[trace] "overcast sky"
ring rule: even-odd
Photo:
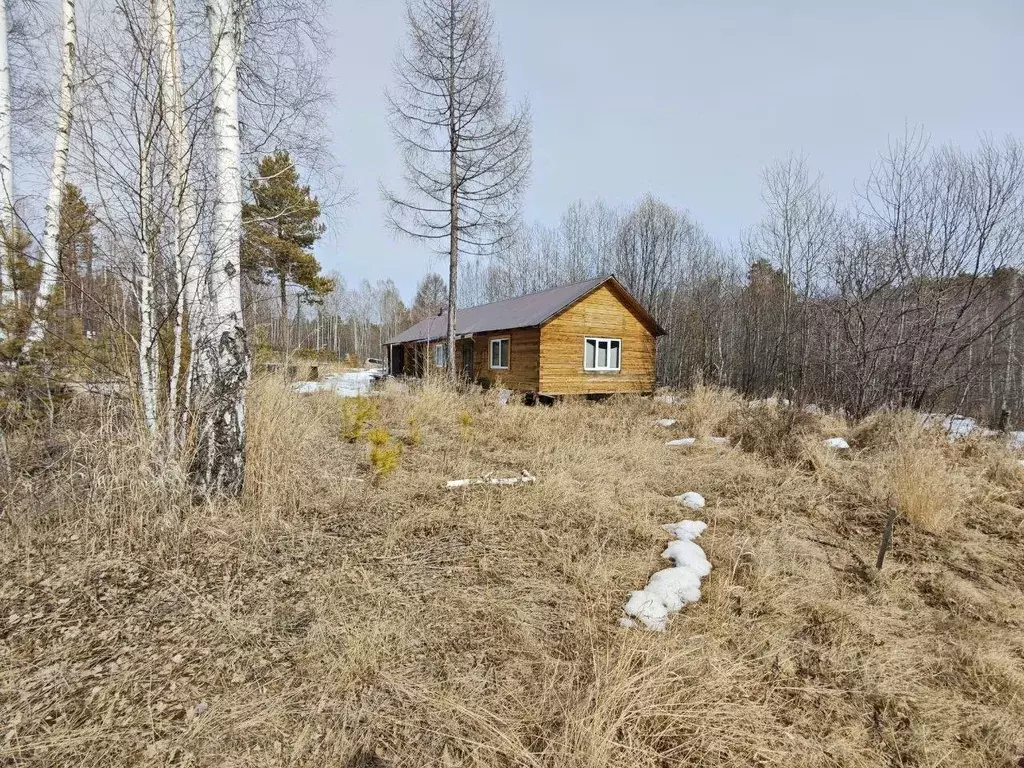
[[[847,198],[889,140],[903,135],[905,126],[922,126],[935,142],[974,146],[982,134],[1024,136],[1024,1],[1014,0],[492,0],[511,101],[528,98],[533,117],[533,176],[526,198],[526,220],[554,223],[567,205],[580,198],[627,205],[649,192],[689,212],[723,243],[736,238],[760,216],[760,174],[769,163],[792,152],[804,153],[835,193]],[[396,238],[385,227],[378,185],[400,181],[398,156],[388,130],[383,91],[392,79],[391,63],[404,34],[403,0],[334,0],[331,11],[332,79],[337,104],[329,120],[336,156],[344,170],[344,184],[354,196],[317,252],[325,269],[337,269],[350,282],[392,277],[407,300],[424,271],[447,269],[424,245]]]

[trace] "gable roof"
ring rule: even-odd
[[[647,325],[656,336],[666,333],[653,318],[613,275],[606,276],[562,286],[506,300],[459,310],[456,316],[456,334],[462,336],[485,332],[538,326],[549,320],[606,283],[612,284],[625,304]],[[388,340],[385,344],[391,344],[440,339],[447,337],[447,313],[439,316],[428,317]]]

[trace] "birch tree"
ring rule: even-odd
[[[179,378],[181,370],[186,317],[189,324],[188,331],[192,339],[196,337],[202,320],[200,269],[201,265],[198,203],[194,188],[189,177],[191,143],[188,139],[182,89],[181,59],[177,39],[174,0],[153,0],[153,14],[155,22],[160,103],[166,125],[168,154],[171,166],[171,193],[175,211],[169,242],[173,260],[173,274],[177,282],[175,294],[173,348],[167,407],[167,436],[172,450],[177,439],[176,426],[180,419],[179,404],[188,402],[195,355],[189,355],[189,366],[184,375],[185,392],[180,394]]]
[[[460,253],[491,254],[505,243],[519,214],[521,196],[530,168],[530,121],[525,103],[507,113],[503,65],[493,39],[493,20],[486,0],[417,0],[407,5],[408,39],[395,64],[396,86],[387,93],[393,134],[402,152],[406,195],[385,191],[388,221],[399,232],[428,242],[449,259],[447,360],[450,376],[456,376],[455,338]]]
[[[57,283],[58,271],[57,242],[61,201],[66,178],[70,146],[74,89],[74,72],[76,57],[76,33],[75,0],[61,0],[61,60],[57,123],[50,174],[48,195],[45,210],[42,236],[39,249],[42,266],[42,275],[26,340],[30,348],[42,340],[44,334],[45,310]]]
[[[8,268],[10,248],[7,243],[14,238],[15,227],[12,133],[12,110],[10,60],[8,44],[7,0],[0,0],[0,228],[0,247],[0,308],[14,302],[11,293],[11,279]],[[3,331],[0,327],[0,339],[3,339]]]
[[[210,316],[208,324],[194,346],[197,362],[196,409],[198,413],[198,439],[195,470],[196,485],[207,493],[240,494],[243,486],[245,453],[245,387],[249,372],[249,355],[242,315],[240,252],[242,211],[237,67],[242,34],[241,9],[233,0],[209,0],[207,8],[211,40],[211,61],[216,192],[214,197],[210,267]]]

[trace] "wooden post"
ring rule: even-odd
[[[876,563],[876,567],[879,571],[882,567],[886,553],[891,541],[893,525],[897,512],[896,507],[891,507],[889,511],[882,537]]]

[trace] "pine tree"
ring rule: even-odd
[[[94,239],[92,228],[95,222],[95,215],[78,186],[69,183],[65,185],[65,190],[61,201],[60,218],[57,241],[58,262],[60,267],[58,281],[65,305],[66,313],[80,317],[85,325],[87,296],[91,289],[90,283],[93,273],[93,251]]]
[[[412,322],[419,322],[427,317],[439,315],[446,305],[448,289],[444,279],[436,273],[429,273],[419,281],[410,313]]]
[[[243,206],[244,232],[242,250],[242,268],[256,281],[266,284],[276,281],[278,285],[282,319],[288,317],[287,291],[289,284],[301,288],[300,301],[316,301],[333,289],[333,281],[320,275],[320,264],[309,250],[324,232],[326,227],[319,221],[321,211],[318,199],[311,195],[310,187],[301,185],[297,171],[287,151],[280,150],[261,159],[258,176],[249,186],[254,201]]]

